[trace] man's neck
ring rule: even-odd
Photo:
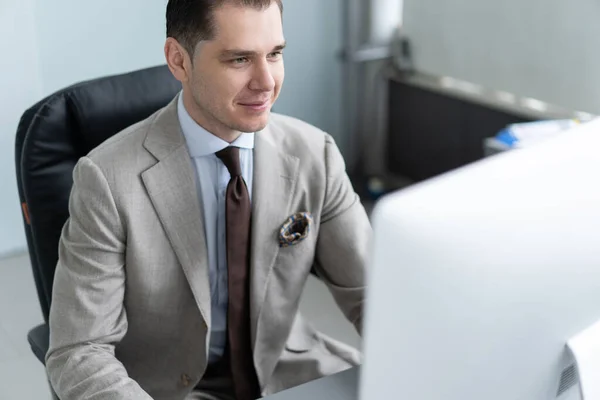
[[[231,143],[241,136],[242,132],[232,130],[224,126],[219,122],[205,116],[203,114],[198,108],[195,103],[192,96],[183,91],[182,93],[184,106],[187,112],[194,121],[201,127],[213,135],[229,143]]]

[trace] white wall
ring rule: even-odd
[[[342,0],[284,0],[284,32],[288,45],[285,51],[286,76],[282,92],[275,106],[275,111],[302,119],[319,127],[329,133],[340,142],[343,135],[342,128],[342,64],[338,57],[342,49]]]
[[[0,55],[0,106],[0,184],[0,256],[16,249],[25,249],[26,245],[19,205],[14,168],[14,140],[17,123],[23,111],[42,98],[64,87],[80,81],[164,63],[163,48],[165,37],[165,6],[168,0],[113,0],[93,1],[71,0],[0,0]],[[341,49],[341,0],[285,0],[284,27],[289,46],[286,52],[286,82],[275,111],[301,118],[320,127],[339,139],[341,133],[341,65],[336,56]]]
[[[413,42],[417,68],[429,72],[467,80],[496,89],[505,90],[519,95],[532,97],[575,110],[600,113],[600,14],[600,0],[511,0],[493,1],[471,0],[405,0],[404,29]]]
[[[41,64],[41,72],[44,94],[48,94],[79,81],[156,65],[164,63],[163,49],[165,38],[165,10],[166,0],[111,0],[93,1],[71,0],[35,0],[38,42]]]
[[[25,238],[16,183],[14,149],[14,140],[19,118],[23,111],[40,98],[41,92],[40,72],[38,66],[36,39],[34,27],[33,0],[6,1],[0,0],[0,72],[0,254],[21,250],[25,245]]]

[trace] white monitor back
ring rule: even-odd
[[[361,399],[462,400],[524,400],[579,399],[578,385],[572,386],[573,361],[565,348],[566,341],[600,319],[600,119],[580,127],[562,137],[529,149],[517,150],[488,159],[384,198],[376,208],[374,216],[375,236],[368,291],[365,330],[365,361],[362,372]],[[562,376],[563,391],[558,390]]]

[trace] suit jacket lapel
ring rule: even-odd
[[[283,153],[278,149],[271,133],[272,128],[268,127],[257,133],[255,137],[252,214],[251,261],[251,339],[254,346],[255,363],[260,382],[264,383],[269,374],[270,366],[263,369],[265,357],[271,357],[270,353],[261,348],[257,348],[260,342],[261,327],[261,321],[264,317],[261,313],[264,307],[266,290],[279,249],[278,242],[279,230],[289,215],[291,203],[296,185],[299,168],[299,158]]]
[[[158,163],[142,174],[142,179],[168,238],[184,271],[198,306],[206,324],[210,329],[210,312],[211,308],[207,251],[203,219],[198,197],[196,179],[177,115],[177,98],[158,114],[143,146],[158,159]]]

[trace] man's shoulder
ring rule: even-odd
[[[300,119],[282,114],[271,113],[270,126],[275,135],[291,135],[292,138],[298,140],[323,140],[327,134],[325,132],[313,125]]]
[[[103,170],[115,168],[131,167],[132,162],[140,161],[140,155],[148,154],[144,149],[143,144],[157,114],[153,115],[126,128],[108,139],[91,151],[87,156],[89,158]]]
[[[272,113],[269,125],[269,135],[278,148],[303,158],[310,154],[321,157],[323,156],[324,149],[327,143],[331,143],[334,141],[331,136],[317,127],[309,123],[296,118],[280,114]]]

